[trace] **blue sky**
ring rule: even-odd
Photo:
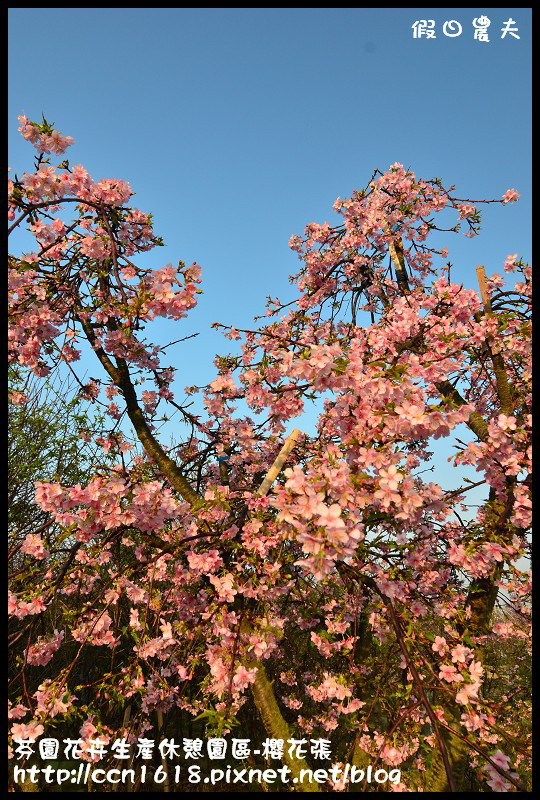
[[[155,338],[165,342],[200,330],[201,336],[173,349],[180,387],[214,379],[213,355],[230,351],[232,343],[208,328],[214,320],[250,328],[253,316],[264,311],[265,296],[293,297],[286,277],[298,268],[297,256],[287,247],[290,235],[301,233],[307,222],[335,222],[332,202],[364,186],[376,166],[383,170],[398,160],[422,178],[440,177],[446,185],[455,184],[460,197],[499,198],[510,187],[520,191],[521,202],[505,207],[487,206],[482,235],[473,240],[453,235],[448,238],[454,278],[476,288],[475,265],[484,263],[487,273],[502,272],[502,263],[510,252],[530,258],[531,144],[531,10],[525,8],[431,9],[187,8],[183,9],[14,8],[10,10],[9,163],[16,172],[31,170],[33,150],[16,132],[18,113],[39,121],[42,112],[60,131],[77,139],[68,153],[71,163],[83,163],[95,178],[121,178],[130,182],[136,194],[133,204],[154,214],[156,231],[168,245],[145,256],[146,265],[158,268],[179,259],[203,265],[203,291],[198,308],[183,322],[159,325]],[[436,39],[414,39],[411,25],[418,19],[435,19]],[[473,41],[472,19],[484,15],[490,19],[489,42]],[[460,37],[446,37],[441,27],[446,20],[458,20],[464,28]],[[521,39],[500,36],[503,23],[513,18]]]

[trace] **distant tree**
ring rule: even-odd
[[[96,446],[90,445],[81,438],[81,431],[97,425],[98,419],[94,409],[88,410],[88,405],[74,389],[73,383],[66,378],[60,380],[58,375],[47,381],[37,378],[33,374],[11,365],[8,375],[9,397],[18,401],[24,396],[26,402],[8,402],[8,520],[10,535],[16,539],[35,531],[47,522],[52,522],[52,518],[35,503],[35,482],[56,480],[73,485],[78,482],[87,480],[93,471]]]

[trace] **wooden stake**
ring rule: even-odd
[[[270,470],[269,470],[257,492],[258,496],[265,496],[268,492],[281,470],[288,456],[294,447],[298,438],[301,434],[300,429],[294,429],[284,443]]]
[[[163,785],[163,792],[170,792],[169,777],[168,765],[166,759],[162,754],[161,760],[161,764],[166,776]],[[161,739],[161,735],[163,728],[164,720],[162,711],[159,710],[155,713],[157,714],[158,731],[158,735]]]
[[[480,292],[484,306],[485,311],[489,313],[491,312],[491,303],[487,293],[487,280],[484,266],[476,266],[476,272],[480,290]]]

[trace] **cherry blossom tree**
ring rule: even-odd
[[[50,154],[62,156],[73,140],[20,116],[20,134],[38,149],[34,171],[9,180],[9,230],[28,227],[37,241],[34,252],[10,256],[10,361],[42,378],[63,364],[74,373],[83,346],[94,352],[103,376],[80,384],[81,394],[105,406],[111,425],[96,440],[106,455],[85,485],[37,481],[35,501],[63,532],[51,545],[38,531],[25,537],[9,598],[12,644],[18,654],[13,679],[11,740],[30,739],[52,730],[79,730],[83,758],[92,759],[91,739],[132,741],[152,729],[172,731],[181,714],[205,719],[209,730],[226,736],[254,704],[268,739],[326,737],[332,744],[333,764],[376,765],[402,770],[396,791],[526,790],[529,769],[527,660],[530,578],[526,563],[530,517],[530,268],[513,253],[502,266],[512,282],[478,267],[479,291],[453,282],[445,239],[465,228],[466,237],[480,233],[480,204],[515,202],[520,195],[510,188],[499,201],[462,199],[438,180],[423,181],[399,163],[373,175],[365,187],[333,205],[340,224],[310,224],[289,242],[300,258],[294,301],[269,300],[265,322],[245,331],[221,325],[229,339],[242,341],[240,354],[217,357],[218,375],[207,387],[187,387],[183,401],[173,391],[174,370],[165,347],[144,338],[156,317],[182,320],[198,301],[202,269],[196,264],[150,270],[137,265],[137,255],[163,243],[153,232],[151,216],[129,206],[132,189],[122,180],[94,180],[81,165],[51,164]],[[157,419],[171,407],[185,422],[183,439],[173,447],[158,440]],[[444,468],[430,481],[434,439],[447,445],[446,469],[465,475],[458,489],[444,488]],[[321,406],[315,432],[287,433],[294,419],[313,401]],[[309,754],[285,751],[282,758],[295,778],[311,763]],[[324,791],[313,779],[297,782],[296,791]],[[199,391],[206,412],[195,415],[189,403]],[[483,488],[485,500],[475,509],[467,497]],[[505,647],[521,666],[515,670],[499,654]],[[326,790],[347,789],[336,772]],[[128,420],[140,446],[132,456]],[[247,417],[237,412],[240,401],[250,410]],[[11,402],[25,404],[20,391]]]

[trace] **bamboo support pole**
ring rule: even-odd
[[[260,496],[265,496],[269,491],[273,483],[282,469],[285,462],[295,445],[301,433],[299,429],[294,429],[284,443],[279,453],[256,493]]]
[[[484,266],[476,266],[476,272],[480,290],[480,292],[485,311],[489,313],[492,311],[491,304],[489,297],[487,293],[487,280]]]
[[[244,666],[257,669],[255,682],[251,685],[251,689],[255,703],[268,733],[272,738],[283,739],[285,743],[291,738],[290,729],[280,710],[275,697],[272,684],[268,678],[263,662],[247,653],[242,659]],[[266,496],[293,449],[301,433],[299,429],[294,429],[285,441],[277,457],[268,471],[257,492],[258,496]],[[307,762],[302,758],[293,758],[285,746],[283,760],[291,771],[291,777],[299,791],[306,792],[321,792],[320,786],[314,781],[309,780],[310,771]]]

